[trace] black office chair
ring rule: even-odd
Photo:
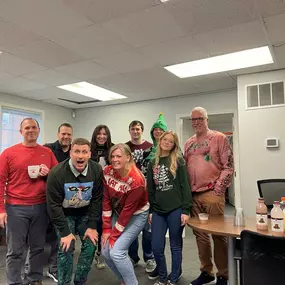
[[[280,201],[280,197],[285,197],[285,179],[268,179],[264,180],[258,180],[257,183],[259,193],[260,197],[264,198],[265,203],[269,209],[272,209],[274,200],[275,201]]]
[[[242,264],[241,277],[243,285],[256,285],[254,284],[262,285],[285,284],[284,278],[285,258],[285,238],[262,235],[261,234],[245,230],[241,234],[241,248]]]

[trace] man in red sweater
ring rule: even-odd
[[[30,268],[28,274],[28,278],[31,285],[41,285],[43,276],[43,257],[45,241],[45,233],[47,229],[48,221],[46,206],[46,178],[51,168],[57,164],[57,160],[51,150],[37,144],[40,129],[37,121],[31,118],[25,118],[20,125],[20,132],[23,137],[23,142],[15,145],[3,151],[0,157],[0,227],[7,226],[7,241],[8,247],[6,263],[7,263],[7,284],[11,285],[22,284],[21,275],[21,267],[23,250],[27,241],[30,249]]]

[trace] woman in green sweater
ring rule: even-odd
[[[177,135],[171,131],[166,131],[161,137],[158,144],[154,159],[148,164],[147,181],[149,196],[150,210],[149,221],[152,227],[152,247],[158,270],[159,280],[153,285],[166,285],[164,284],[174,285],[180,279],[182,272],[181,268],[182,258],[182,235],[183,229],[188,220],[192,203],[191,193],[186,169],[186,165],[179,149],[179,144]],[[167,282],[167,270],[165,256],[164,252],[165,248],[165,236],[168,228],[169,232],[170,244],[172,260],[172,269],[169,278]]]

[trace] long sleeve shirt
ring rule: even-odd
[[[209,190],[213,190],[216,195],[224,195],[226,190],[231,185],[234,169],[233,153],[228,139],[225,135],[217,131],[209,130],[203,143],[198,143],[196,135],[187,140],[184,150],[184,156],[186,160],[188,174],[190,178],[192,192],[200,192]]]
[[[110,233],[109,243],[114,244],[124,230],[133,215],[139,214],[149,209],[148,197],[146,187],[146,183],[145,179],[139,170],[133,164],[127,176],[122,179],[115,170],[110,166],[105,167],[104,172],[104,187],[103,210],[102,216],[103,222],[103,233]],[[117,221],[114,227],[112,229],[112,216],[114,213],[118,215]]]
[[[50,169],[54,167],[57,163],[57,161],[51,150],[40,145],[32,147],[21,144],[17,144],[4,150],[0,157],[0,213],[5,213],[4,200],[4,195],[6,194],[5,203],[17,205],[34,205],[46,202],[46,177],[39,177],[35,179],[30,178],[28,171],[28,166],[44,164]]]
[[[154,164],[154,160],[151,160],[148,165],[147,178],[148,191],[149,195],[150,210],[160,214],[166,214],[176,209],[181,208],[183,214],[189,215],[192,205],[192,197],[185,162],[183,158],[180,158],[177,163],[176,177],[174,177],[170,171],[170,164],[169,157],[161,157],[157,166]]]
[[[86,168],[82,173],[78,173],[72,166],[71,160],[65,160],[56,166],[51,172],[48,177],[47,184],[47,201],[48,211],[52,221],[60,233],[63,238],[71,233],[67,223],[66,216],[88,216],[88,228],[97,229],[97,222],[100,218],[103,190],[103,174],[101,166],[96,162],[89,160]]]

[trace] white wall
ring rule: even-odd
[[[82,136],[90,139],[94,128],[99,124],[105,124],[110,128],[113,142],[116,143],[121,142],[125,142],[129,140],[128,125],[133,120],[141,120],[145,126],[145,139],[150,140],[149,130],[157,118],[159,113],[163,112],[169,129],[176,130],[176,114],[189,114],[192,108],[198,106],[202,106],[212,113],[220,111],[233,110],[237,110],[236,94],[236,90],[231,91],[216,93],[185,96],[181,97],[155,100],[143,102],[124,104],[111,106],[90,108],[86,109],[80,109],[76,111],[76,137]]]
[[[267,82],[285,79],[285,70],[280,71],[255,74],[240,76],[238,79],[238,108],[239,130],[239,141],[241,189],[241,204],[245,211],[245,215],[254,215],[256,202],[258,193],[256,181],[260,179],[275,178],[285,178],[284,168],[285,146],[285,130],[284,126],[285,118],[285,106],[258,109],[254,110],[246,110],[246,90],[245,86],[249,84],[258,84],[263,82]],[[277,150],[268,150],[265,146],[265,139],[268,137],[276,137],[280,139],[280,148]]]
[[[19,108],[19,109],[23,109],[27,108],[27,110],[32,109],[38,111],[44,111],[44,116],[43,125],[44,131],[43,142],[52,142],[56,140],[56,136],[58,127],[61,123],[66,122],[71,123],[74,127],[75,123],[71,116],[71,110],[66,108],[46,103],[43,103],[39,101],[26,99],[18,96],[5,94],[0,92],[0,105],[7,106],[12,105]]]

